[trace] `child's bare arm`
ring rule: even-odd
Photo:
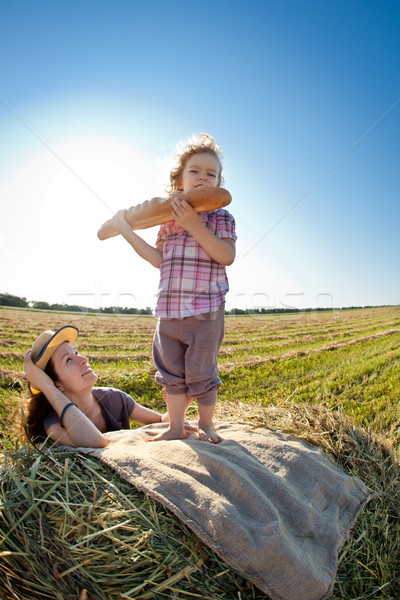
[[[212,232],[203,225],[201,215],[197,214],[189,204],[184,200],[173,200],[173,216],[177,223],[190,233],[203,248],[212,259],[225,266],[231,265],[235,259],[236,249],[235,241],[230,238],[219,238]]]
[[[125,218],[125,214],[126,210],[120,210],[113,217],[112,222],[114,226],[122,236],[128,242],[141,258],[146,260],[155,267],[159,268],[163,259],[163,255],[159,248],[154,247],[149,244],[132,230]]]

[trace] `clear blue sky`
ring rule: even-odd
[[[237,261],[228,271],[231,287],[227,307],[301,307],[400,304],[399,258],[400,254],[400,2],[387,0],[205,1],[197,3],[160,1],[0,1],[0,291],[40,300],[97,306],[153,306],[159,273],[141,260],[121,238],[99,242],[96,231],[112,212],[164,193],[168,175],[168,159],[176,142],[202,130],[214,136],[223,149],[225,185],[234,197],[229,209],[237,220]],[[143,233],[148,241],[155,240],[156,228]]]

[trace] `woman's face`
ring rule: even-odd
[[[76,348],[67,342],[63,342],[52,355],[50,361],[56,375],[55,385],[64,393],[69,392],[78,393],[86,390],[94,385],[98,377],[92,370],[89,365],[87,358],[79,354]]]

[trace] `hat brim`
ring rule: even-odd
[[[54,333],[54,334],[44,345],[34,363],[40,368],[44,370],[54,352],[62,343],[67,342],[73,344],[79,334],[79,330],[74,326],[64,326]],[[33,395],[37,395],[41,393],[41,391],[34,388],[29,383],[29,389]]]

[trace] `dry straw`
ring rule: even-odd
[[[66,599],[84,600],[99,599],[162,599],[259,600],[267,597],[226,565],[170,512],[122,480],[106,466],[95,459],[56,446],[36,448],[28,445],[5,455],[2,468],[0,495],[0,597],[5,600]],[[400,598],[400,491],[399,464],[390,445],[369,432],[354,427],[349,419],[339,412],[329,412],[322,407],[284,403],[266,408],[230,403],[220,403],[218,417],[227,420],[247,420],[256,425],[293,433],[321,447],[349,473],[358,475],[377,496],[364,508],[341,554],[336,586],[332,599],[364,600],[394,600]]]

